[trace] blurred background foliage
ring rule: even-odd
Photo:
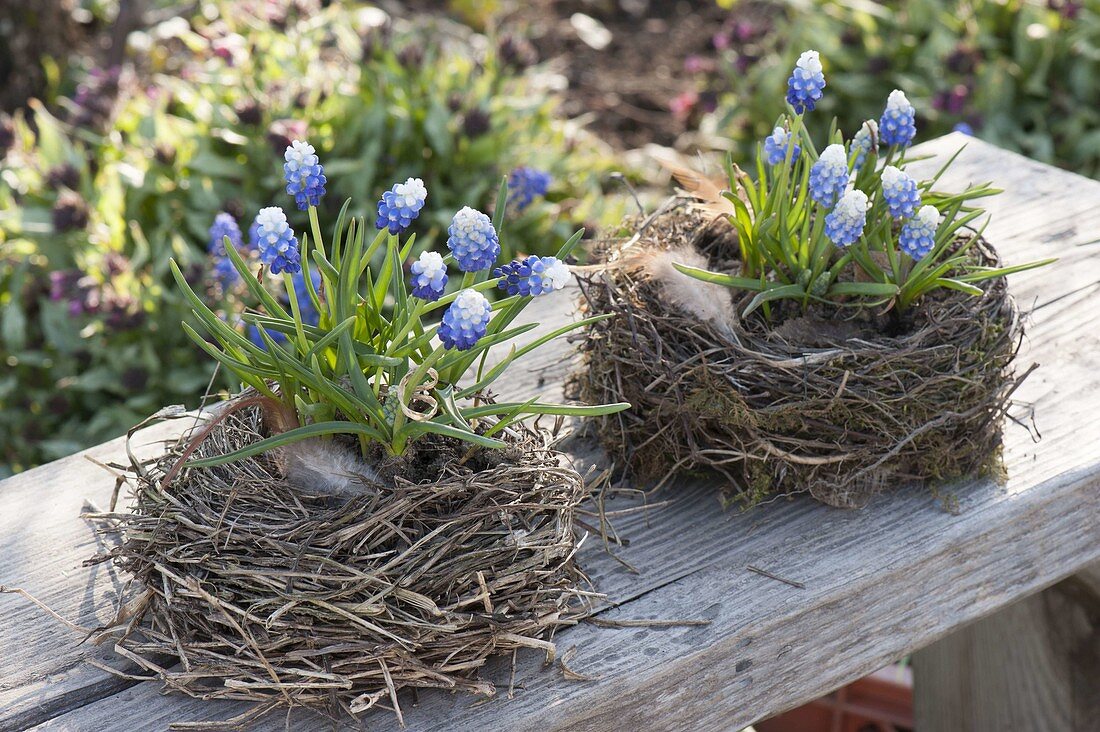
[[[889,91],[900,87],[917,108],[920,139],[946,134],[958,126],[991,143],[1093,177],[1100,175],[1100,3],[1068,0],[922,0],[872,2],[868,0],[790,0],[786,2],[722,2],[730,8],[730,19],[712,38],[713,54],[691,60],[699,88],[718,94],[717,110],[701,123],[720,137],[727,137],[742,155],[766,135],[776,114],[775,89],[781,89],[797,56],[808,47],[820,51],[829,85],[821,106],[823,117],[836,116],[842,129],[850,134],[866,119],[878,119]]]
[[[526,208],[510,210],[508,238],[530,253],[549,254],[575,227],[613,224],[633,204],[613,175],[622,160],[645,166],[649,157],[630,150],[655,141],[687,152],[728,150],[744,156],[770,131],[793,60],[808,47],[820,51],[829,83],[818,120],[835,115],[845,132],[878,115],[890,90],[903,88],[918,110],[919,140],[960,127],[990,142],[1095,178],[1100,174],[1100,6],[1096,0],[517,0],[384,0],[380,6],[348,0],[0,0],[0,477],[115,436],[167,403],[195,405],[211,379],[211,369],[178,328],[186,310],[166,274],[169,256],[185,264],[194,283],[209,281],[208,229],[218,211],[230,212],[245,232],[259,206],[282,205],[300,230],[305,222],[282,189],[281,151],[292,138],[306,138],[317,147],[329,179],[328,216],[350,196],[354,211],[371,215],[381,191],[411,175],[425,178],[430,198],[418,226],[423,247],[438,241],[454,211],[466,204],[487,208],[502,177],[520,165],[548,171],[554,180],[547,194]],[[663,197],[669,189],[660,183],[647,198]],[[227,306],[211,287],[211,304]]]

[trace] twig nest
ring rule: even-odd
[[[173,470],[192,438],[183,438],[160,458],[134,467],[137,476],[133,512],[113,515],[125,540],[111,556],[137,580],[135,595],[110,630],[124,653],[158,675],[170,689],[198,697],[253,700],[263,709],[307,705],[337,718],[378,706],[400,711],[397,692],[406,687],[432,687],[490,696],[495,689],[477,673],[489,657],[527,646],[553,655],[553,631],[582,617],[591,586],[575,562],[574,511],[587,490],[580,475],[549,448],[546,434],[514,431],[508,451],[476,449],[449,438],[430,440],[404,464],[378,464],[354,496],[328,497],[302,492],[282,475],[275,455],[263,454],[218,467]],[[226,454],[263,437],[260,410],[252,407],[230,413],[201,439],[193,457]]]
[[[622,468],[642,480],[664,482],[681,472],[716,472],[728,479],[726,497],[754,503],[770,495],[808,492],[828,505],[860,507],[878,490],[906,483],[961,478],[996,466],[1003,414],[1018,380],[1008,370],[1023,335],[1003,277],[986,282],[981,297],[946,290],[927,297],[903,316],[877,309],[776,307],[768,321],[758,311],[742,319],[748,297],[736,293],[732,317],[715,317],[713,305],[694,307],[666,281],[675,269],[659,266],[663,252],[686,250],[701,253],[714,271],[737,271],[737,234],[721,219],[711,220],[678,204],[644,221],[632,221],[634,237],[604,243],[605,269],[593,272],[582,283],[582,306],[588,316],[609,313],[615,317],[589,325],[579,346],[584,364],[571,381],[581,400],[629,401],[633,409],[597,420],[600,441]],[[972,249],[983,264],[996,265],[997,254],[982,241]],[[691,280],[696,287],[715,287]]]

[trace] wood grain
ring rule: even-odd
[[[962,728],[971,732],[1000,732],[1004,730],[1028,730],[1039,732],[1100,730],[1100,594],[1087,578],[1100,575],[1100,565],[1093,565],[1089,570],[1069,578],[1044,591],[1020,600],[992,615],[964,627],[913,655],[915,721],[920,732],[953,732]]]
[[[559,671],[543,669],[538,654],[520,655],[514,699],[507,701],[509,664],[498,662],[487,673],[502,692],[488,703],[438,693],[402,700],[410,730],[541,729],[732,730],[810,700],[1062,579],[1100,558],[1100,421],[1100,335],[1091,323],[1100,282],[1100,184],[1038,164],[957,134],[921,146],[917,151],[942,156],[969,142],[943,186],[990,179],[1008,192],[988,202],[994,219],[986,234],[1010,264],[1056,254],[1057,265],[1013,277],[1012,290],[1033,315],[1020,365],[1043,364],[1016,393],[1020,404],[1006,430],[1007,484],[984,481],[951,487],[960,511],[952,515],[927,491],[885,494],[861,512],[831,509],[808,500],[778,501],[748,512],[720,511],[713,485],[683,484],[650,499],[671,505],[617,518],[615,526],[631,543],[614,551],[640,572],[630,573],[591,536],[579,556],[612,603],[598,615],[603,619],[706,620],[706,625],[610,628],[584,624],[558,634],[559,651],[577,648],[568,666],[596,681],[567,681]],[[124,688],[93,688],[91,674],[68,696],[34,684],[78,660],[73,638],[18,598],[0,595],[0,610],[16,621],[0,630],[0,659],[14,646],[29,668],[12,685],[0,688],[0,705],[32,693],[47,706],[63,696],[72,712],[42,709],[36,718],[45,730],[161,728],[165,722],[225,719],[242,707],[162,696],[154,683]],[[35,541],[0,559],[0,583],[22,585],[86,617],[74,595],[84,592],[100,609],[109,593],[76,567],[88,552],[90,532],[75,517],[83,495],[101,501],[110,487],[74,461],[50,467],[53,511],[70,512],[40,523]],[[563,346],[545,349],[500,387],[555,396],[571,361]],[[36,505],[36,484],[21,475],[0,485],[5,505],[28,510]],[[562,306],[547,297],[531,315],[560,323]],[[745,569],[748,564],[802,584],[801,589]],[[328,729],[296,712],[294,729]],[[571,446],[578,458],[592,456],[592,444],[577,439]],[[395,725],[382,713],[366,720],[380,729]],[[284,729],[285,718],[262,722],[256,729]],[[18,513],[1,519],[0,531],[19,525]],[[1033,441],[1032,420],[1044,439]],[[611,508],[633,505],[620,499]]]

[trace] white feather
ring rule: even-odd
[[[668,250],[651,251],[643,258],[643,267],[652,280],[658,283],[660,296],[671,306],[728,330],[730,325],[736,318],[730,290],[722,285],[701,281],[680,272],[673,266],[673,262],[695,268],[708,269],[709,263],[701,253],[687,245]]]
[[[287,481],[305,493],[351,497],[368,491],[372,483],[380,482],[376,471],[359,456],[342,444],[330,440],[306,439],[288,445],[279,450],[283,471]]]

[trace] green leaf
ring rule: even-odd
[[[891,283],[847,282],[836,282],[828,290],[828,295],[864,295],[878,297],[891,297],[897,295],[900,287]]]
[[[764,289],[763,283],[759,280],[728,275],[673,262],[673,268],[685,275],[695,279],[734,288],[759,292]]]

